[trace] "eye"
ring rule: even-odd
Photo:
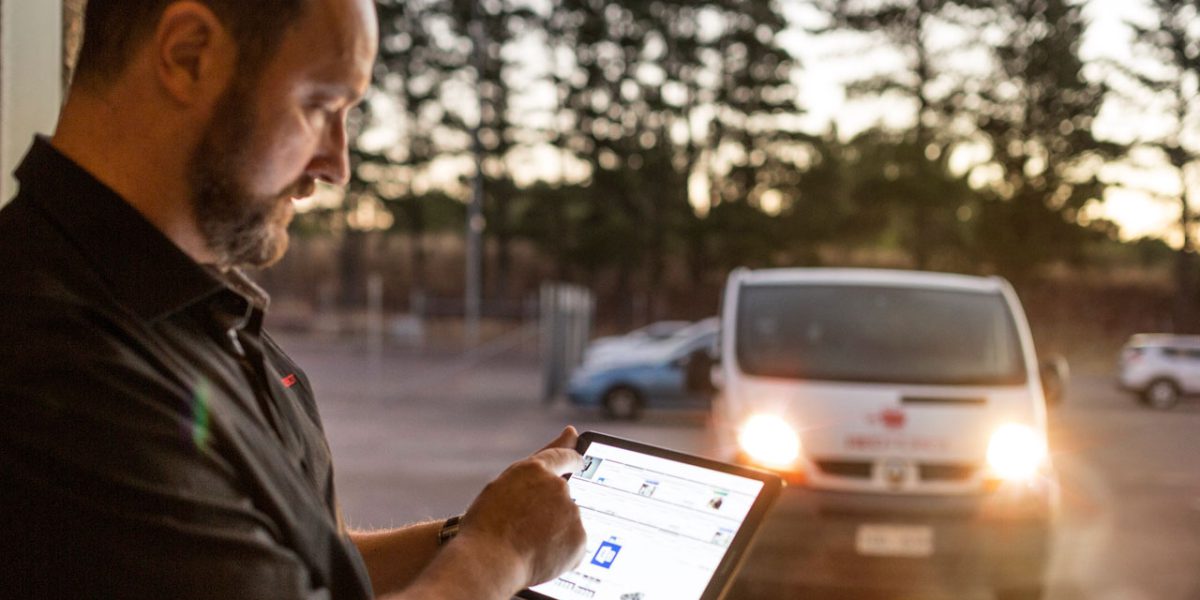
[[[306,111],[315,115],[317,114],[326,116],[331,115],[336,112],[336,108],[327,103],[316,102],[306,105]]]
[[[326,117],[330,117],[336,114],[340,109],[340,103],[335,99],[324,97],[316,97],[305,103],[304,107],[306,112],[313,115],[320,115]]]

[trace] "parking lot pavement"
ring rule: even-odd
[[[1051,444],[1063,487],[1063,512],[1057,554],[1051,572],[1056,588],[1055,598],[1115,600],[1200,600],[1200,482],[1200,471],[1195,464],[1200,453],[1200,402],[1190,401],[1169,412],[1157,412],[1138,405],[1130,395],[1118,391],[1110,377],[1083,377],[1074,382],[1066,404],[1052,414]]]
[[[359,527],[384,527],[461,512],[488,480],[513,461],[544,445],[567,423],[695,453],[708,454],[713,446],[705,413],[650,412],[637,423],[614,423],[595,412],[581,412],[560,404],[546,406],[540,401],[541,381],[536,357],[517,353],[483,362],[394,351],[375,361],[354,345],[283,339],[282,343],[307,371],[314,384],[334,456],[339,497],[350,524]],[[1077,377],[1065,404],[1052,413],[1052,448],[1062,480],[1064,506],[1057,551],[1051,569],[1050,600],[1200,600],[1200,472],[1194,464],[1200,453],[1200,402],[1193,401],[1161,414],[1138,406],[1103,377]],[[794,591],[771,590],[741,598],[798,598]]]

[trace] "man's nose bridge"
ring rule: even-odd
[[[349,165],[348,142],[344,116],[338,116],[330,121],[329,126],[322,136],[315,156],[310,167],[316,177],[325,181],[338,185],[343,185],[349,181]]]
[[[343,113],[335,121],[331,131],[332,143],[335,160],[335,175],[338,184],[346,184],[349,178],[349,160],[348,141],[346,131],[346,117]]]

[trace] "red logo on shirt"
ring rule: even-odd
[[[287,388],[291,388],[296,384],[298,380],[295,374],[290,374],[281,379],[282,384]]]

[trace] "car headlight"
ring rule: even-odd
[[[1046,444],[1042,436],[1028,426],[1015,424],[1006,424],[999,427],[993,434],[990,440],[987,453],[987,462],[992,472],[1001,479],[1013,481],[1022,481],[1032,479],[1043,465],[1047,454]]]
[[[750,417],[741,426],[738,436],[738,443],[747,456],[766,467],[785,469],[792,466],[800,454],[800,439],[798,434],[788,423],[778,416],[759,414]]]

